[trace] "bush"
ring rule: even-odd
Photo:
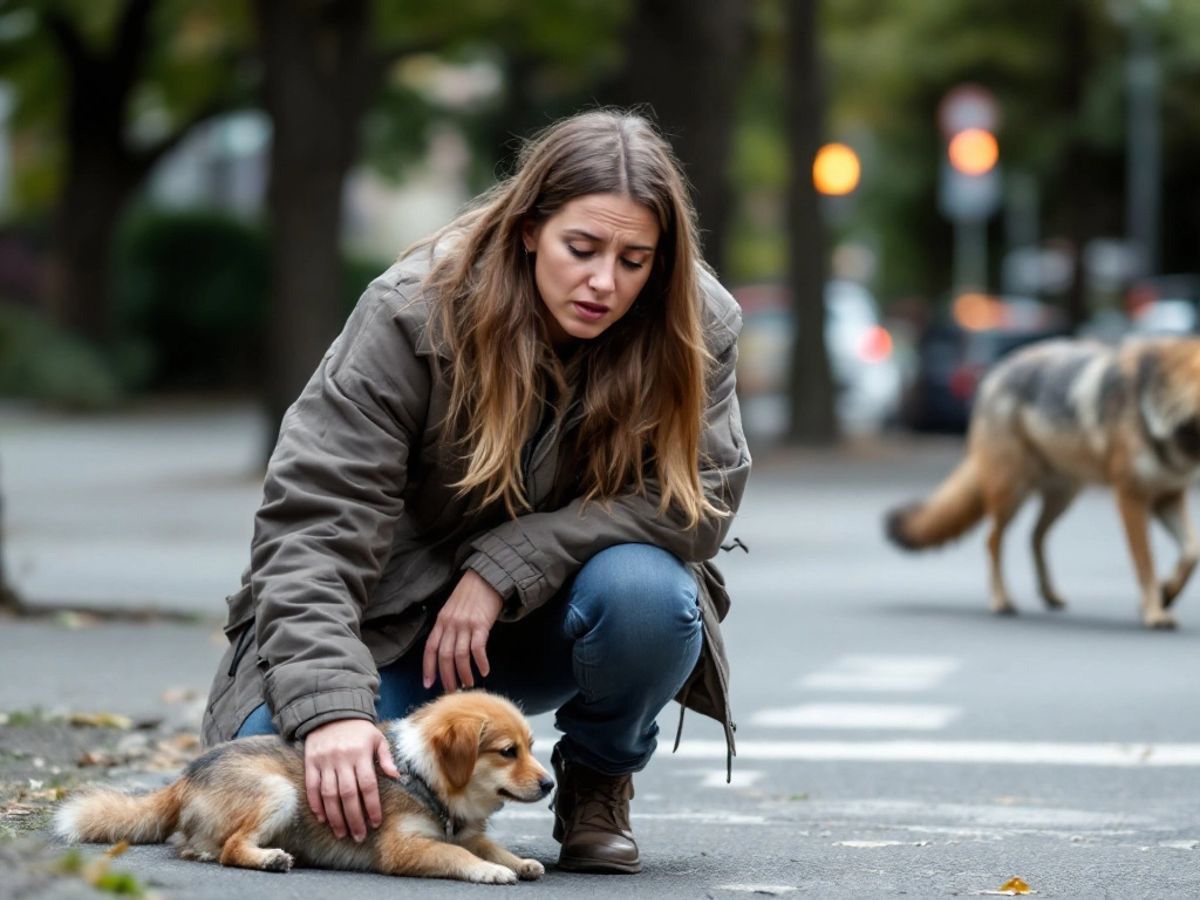
[[[116,242],[114,265],[114,304],[125,357],[141,360],[125,367],[125,376],[137,387],[223,387],[252,385],[260,374],[268,281],[267,246],[261,230],[213,213],[140,211],[127,217]]]
[[[82,340],[58,330],[40,315],[14,304],[0,303],[0,395],[22,397],[57,406],[91,410],[111,407],[121,399],[119,381],[110,365],[98,351]]]
[[[116,361],[126,383],[139,388],[246,388],[261,384],[264,374],[269,276],[269,247],[263,229],[216,213],[140,210],[128,216],[118,237],[114,262],[114,298],[120,342]],[[385,269],[388,264],[355,256],[344,260],[345,277],[344,310],[348,314],[368,282]]]

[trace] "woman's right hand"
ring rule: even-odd
[[[375,766],[376,759],[385,775],[398,779],[401,775],[396,768],[387,739],[373,723],[364,719],[344,719],[325,723],[308,734],[304,740],[305,782],[309,806],[318,820],[329,825],[336,836],[343,839],[348,832],[358,843],[366,838],[368,820],[371,827],[378,827],[383,819]]]

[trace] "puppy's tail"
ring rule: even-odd
[[[937,489],[928,500],[892,509],[885,517],[885,533],[895,545],[907,550],[917,550],[941,545],[962,535],[982,519],[985,511],[981,481],[977,466],[972,457],[968,456]]]
[[[53,831],[61,838],[72,843],[83,842],[112,843],[123,841],[134,843],[162,843],[176,830],[183,798],[183,782],[177,782],[167,787],[147,794],[132,795],[109,789],[91,789],[65,802],[54,815]]]

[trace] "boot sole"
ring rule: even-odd
[[[641,872],[642,868],[640,860],[633,863],[618,863],[582,858],[559,857],[557,868],[564,871],[587,873],[608,874],[636,874]]]

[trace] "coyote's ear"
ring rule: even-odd
[[[483,719],[459,716],[447,719],[434,727],[430,739],[430,744],[446,779],[453,790],[462,790],[471,779],[478,757],[483,725]]]

